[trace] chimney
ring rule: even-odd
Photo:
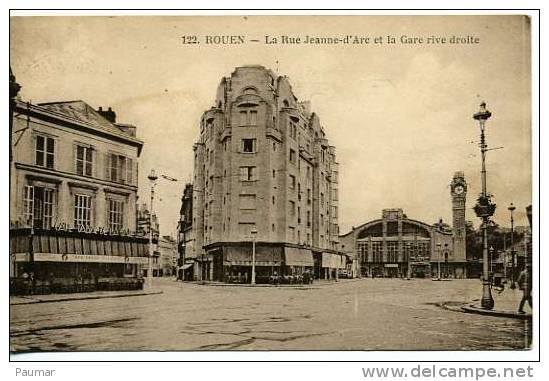
[[[112,110],[111,106],[110,108],[109,106],[107,111],[104,111],[102,107],[99,107],[97,111],[97,112],[110,122],[112,123],[116,123],[116,113]]]

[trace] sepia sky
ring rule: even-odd
[[[505,148],[487,152],[488,188],[498,206],[494,220],[503,225],[509,225],[508,204],[515,202],[516,225],[527,225],[525,207],[531,203],[531,140],[530,41],[528,20],[520,16],[366,16],[334,17],[304,16],[273,17],[15,17],[11,19],[11,66],[22,88],[21,99],[35,103],[82,99],[95,108],[112,106],[117,114],[117,122],[136,124],[138,136],[145,144],[140,160],[139,193],[141,202],[149,200],[149,186],[146,177],[151,168],[181,181],[175,183],[159,180],[157,209],[162,234],[174,234],[183,186],[192,177],[192,146],[198,136],[201,113],[213,105],[217,86],[223,76],[229,76],[237,65],[259,64],[288,76],[297,98],[310,101],[336,151],[340,167],[339,216],[341,233],[380,216],[383,208],[402,208],[408,217],[432,223],[441,217],[451,225],[451,202],[449,185],[455,171],[463,171],[469,184],[467,199],[467,218],[479,225],[472,208],[480,191],[480,155],[478,145],[479,125],[472,117],[483,99],[494,116],[487,123],[488,146]],[[382,37],[384,44],[350,45],[267,45],[263,42],[266,35],[278,37],[282,35],[331,37],[348,35]],[[401,44],[400,37],[454,37],[478,36],[480,44]],[[238,45],[206,45],[203,40],[205,35],[242,35],[261,42]],[[183,45],[180,37],[195,34],[203,41],[200,45]],[[387,44],[387,35],[396,37],[397,44]]]

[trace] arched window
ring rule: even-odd
[[[283,106],[285,107],[289,107],[290,105],[287,99],[284,99],[283,102]]]
[[[243,89],[242,93],[246,95],[257,95],[258,93],[257,89],[253,87],[247,87]]]

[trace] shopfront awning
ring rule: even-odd
[[[314,264],[312,253],[309,249],[296,248],[290,247],[285,247],[284,251],[285,253],[285,265],[292,266],[308,266],[312,267]]]
[[[38,253],[34,253],[34,262],[56,262],[79,263],[108,263],[131,264],[148,264],[148,257],[128,257],[120,256],[98,255],[67,254]]]
[[[184,264],[182,267],[181,265],[181,269],[185,270],[193,266],[192,262],[191,264]]]
[[[224,266],[252,266],[252,248],[245,246],[237,246],[231,247],[232,246],[224,248],[223,259]],[[282,250],[280,247],[260,246],[256,246],[255,265],[258,266],[278,266],[282,264]]]
[[[341,269],[346,268],[346,256],[332,253],[328,253],[324,252],[322,254],[322,262],[321,266],[324,268],[332,268]]]

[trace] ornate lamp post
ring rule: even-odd
[[[406,279],[409,280],[411,279],[411,258],[410,258],[412,250],[412,244],[411,242],[407,242],[407,253],[406,257],[407,261],[407,275]]]
[[[514,237],[514,218],[513,213],[516,208],[513,204],[512,202],[508,208],[509,212],[510,210],[511,232],[511,285],[511,289],[515,289],[516,288],[515,283],[515,258]]]
[[[256,251],[256,236],[258,232],[256,228],[254,226],[251,231],[252,239],[252,269],[251,280],[251,284],[254,285],[256,284],[255,263]]]
[[[441,254],[442,256],[441,242],[437,243],[437,249],[438,255],[437,253],[438,261],[438,271],[437,280],[441,281]]]
[[[495,249],[491,245],[489,249],[490,259],[490,271],[492,278],[494,275],[494,255]]]
[[[491,195],[487,194],[485,157],[488,149],[485,138],[485,123],[491,116],[491,112],[486,109],[486,103],[482,101],[479,111],[473,115],[473,118],[479,121],[480,131],[480,146],[482,165],[481,170],[482,192],[474,208],[477,217],[482,218],[483,244],[483,292],[481,302],[481,306],[486,309],[492,309],[494,305],[494,301],[492,297],[490,288],[489,271],[488,244],[488,239],[487,230],[490,218],[494,213],[497,205],[491,202]]]
[[[147,282],[147,286],[152,288],[152,260],[154,252],[153,245],[153,210],[154,190],[158,177],[155,172],[153,168],[148,176],[151,185],[150,198],[149,226],[149,256],[148,261]]]

